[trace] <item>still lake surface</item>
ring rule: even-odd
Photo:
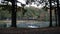
[[[34,22],[18,22],[17,25],[18,28],[40,28],[45,27],[49,27],[50,22],[36,22],[32,21]],[[11,23],[7,23],[7,27],[10,27],[11,25]],[[54,21],[53,20],[52,25],[55,26],[56,22]]]

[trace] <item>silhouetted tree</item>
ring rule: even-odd
[[[52,0],[49,0],[50,6],[50,23],[49,27],[52,27]]]
[[[57,0],[57,7],[58,19],[58,25],[60,28],[60,9],[59,4],[59,0]]]
[[[12,17],[12,23],[11,27],[16,27],[16,17],[17,5],[17,0],[5,0],[3,1],[7,1],[12,3],[12,14],[11,19]]]

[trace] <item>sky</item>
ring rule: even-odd
[[[22,4],[26,4],[26,1],[25,3],[26,0],[16,0],[18,1],[22,3]],[[19,3],[16,4],[19,6],[21,6],[21,4]],[[2,0],[0,0],[0,5],[1,3],[1,1],[4,1]],[[10,2],[10,4],[11,4],[11,3]]]
[[[0,4],[1,2],[1,0],[0,0]]]
[[[26,4],[25,1],[27,0],[16,0],[24,4]],[[2,1],[4,0],[0,0],[0,4],[1,2]]]
[[[21,3],[20,3],[17,3],[18,6],[22,7],[21,4],[26,4],[26,0],[16,0],[20,2],[21,2]]]
[[[22,3],[22,4],[26,4],[26,0],[16,0],[18,1]]]
[[[22,7],[21,4],[26,4],[26,0],[16,0],[20,2],[21,2],[21,3],[20,3],[17,3],[17,6]],[[43,5],[41,3],[38,7],[37,5],[32,3],[30,6],[31,6],[38,8],[42,8]],[[4,0],[0,0],[0,4],[1,2],[2,1]],[[30,5],[26,5],[27,8],[28,6]],[[10,2],[10,4],[11,4],[11,3]],[[42,6],[41,7],[41,5],[42,5]]]

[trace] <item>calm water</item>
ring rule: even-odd
[[[45,27],[49,27],[49,23],[51,22],[28,22],[30,23],[26,22],[19,22],[18,24],[17,22],[17,27],[22,28],[40,28]],[[7,27],[10,27],[11,25],[11,23],[7,23]],[[52,24],[54,27],[56,23],[54,22]]]

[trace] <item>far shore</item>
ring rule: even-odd
[[[44,21],[32,20],[17,20],[17,23],[22,22],[22,23],[27,22],[36,22],[34,23],[39,22],[51,22],[49,21]],[[0,23],[11,23],[11,20],[0,20]],[[54,20],[53,22],[55,22]]]

